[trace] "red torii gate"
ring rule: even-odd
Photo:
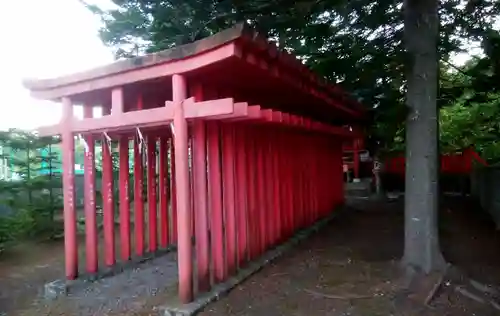
[[[111,153],[113,149],[111,139],[118,140],[119,164],[119,221],[120,261],[129,261],[132,256],[132,247],[137,257],[174,244],[178,247],[179,295],[182,302],[192,302],[195,287],[200,292],[209,290],[213,284],[225,281],[249,261],[257,258],[267,250],[330,212],[343,201],[342,140],[357,135],[341,125],[364,118],[364,109],[335,86],[330,85],[310,72],[302,63],[263,39],[245,25],[238,25],[206,39],[164,51],[118,62],[85,72],[59,78],[24,82],[34,97],[63,102],[63,117],[60,124],[39,129],[42,135],[62,134],[66,278],[74,280],[78,275],[78,262],[74,178],[74,136],[83,134],[86,144],[84,205],[85,213],[86,273],[98,273],[98,234],[96,222],[95,181],[95,141],[102,140],[103,162],[102,189],[103,193],[104,265],[110,267],[116,264],[115,251],[113,176]],[[129,192],[129,147],[132,140],[133,144],[134,203],[131,214]],[[76,119],[73,115],[73,104],[84,105],[84,119]],[[145,166],[147,170],[147,207],[142,195]],[[92,118],[93,106],[102,106],[103,117]],[[193,283],[193,265],[196,265],[196,287]],[[131,216],[134,228],[131,233]],[[142,158],[145,150],[145,165]]]

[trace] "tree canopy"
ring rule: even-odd
[[[378,148],[395,149],[405,123],[407,109],[404,103],[408,57],[403,44],[403,1],[393,0],[368,1],[364,0],[304,0],[300,1],[280,0],[273,1],[257,0],[180,0],[113,0],[116,7],[110,10],[103,10],[96,6],[86,6],[102,18],[103,24],[100,35],[104,42],[115,50],[117,58],[133,56],[157,51],[205,37],[243,20],[253,26],[283,49],[289,50],[302,59],[314,71],[339,85],[372,110],[373,121],[371,135]],[[453,106],[443,112],[442,127],[453,127],[448,115],[458,114],[457,118],[465,117],[463,113],[472,111],[468,117],[484,103],[487,108],[500,88],[500,36],[494,22],[500,11],[500,2],[493,0],[444,0],[439,3],[440,26],[439,31],[439,57],[442,70],[438,100],[438,106]],[[472,65],[461,67],[454,65],[452,57],[459,53],[467,52],[476,47],[483,55],[474,57]],[[449,138],[452,132],[442,130],[442,140]],[[455,141],[446,141],[454,146],[441,146],[452,149],[460,144]],[[470,144],[477,144],[476,139]]]

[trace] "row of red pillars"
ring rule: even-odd
[[[341,156],[341,140],[311,128],[312,121],[284,113],[258,109],[260,116],[271,116],[274,125],[263,119],[195,120],[188,125],[183,112],[183,102],[187,97],[188,92],[184,76],[173,75],[173,104],[175,108],[172,128],[157,134],[142,135],[138,129],[133,135],[122,135],[119,140],[119,238],[120,260],[125,261],[131,258],[132,247],[138,257],[145,253],[145,239],[151,252],[176,244],[178,249],[179,295],[182,302],[190,302],[196,293],[208,291],[215,284],[225,281],[248,263],[291,236],[297,230],[308,226],[331,211],[343,198],[343,187]],[[74,140],[68,128],[63,126],[63,151],[65,202],[66,271],[69,279],[75,279],[78,272],[73,178]],[[98,241],[96,224],[95,181],[95,137],[89,135],[84,138],[87,143],[85,165],[86,271],[95,274],[98,268]],[[104,264],[111,267],[116,263],[115,250],[113,179],[111,148],[108,135],[103,133],[103,182]],[[132,139],[134,148],[134,201],[133,205],[134,231],[130,228],[131,214],[129,195],[129,144]],[[142,191],[144,166],[142,156],[146,151],[147,182],[147,219],[143,202]],[[189,91],[196,101],[201,101],[209,95],[201,85],[195,86]],[[113,93],[112,110],[122,104],[121,95]],[[64,102],[65,120],[72,115],[70,101]],[[86,110],[85,117],[91,117],[91,110]],[[135,236],[133,248],[130,235]],[[145,238],[146,225],[149,233]]]

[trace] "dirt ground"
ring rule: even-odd
[[[200,315],[254,315],[258,316],[277,315],[360,315],[364,316],[387,315],[498,315],[499,311],[456,293],[452,284],[446,287],[446,281],[440,294],[432,303],[432,309],[421,304],[400,304],[395,296],[401,284],[399,280],[400,272],[398,262],[403,250],[403,204],[399,202],[376,204],[357,203],[358,211],[344,214],[326,229],[234,290],[226,297],[206,308]],[[485,216],[477,216],[474,204],[454,199],[445,199],[442,206],[441,219],[441,231],[443,252],[447,260],[480,282],[500,284],[500,238],[493,225]]]
[[[403,206],[401,201],[374,203],[359,202],[351,207],[355,209],[342,214],[325,229],[252,277],[217,302],[210,305],[199,314],[206,316],[213,315],[257,316],[294,315],[370,316],[383,315],[440,315],[499,315],[500,311],[494,309],[488,304],[478,302],[457,292],[454,283],[443,282],[443,288],[428,308],[421,303],[403,304],[398,295],[401,286],[398,261],[402,254],[403,246]],[[442,202],[440,221],[441,244],[445,258],[469,276],[482,283],[500,285],[500,233],[495,231],[494,226],[479,210],[474,203],[454,198],[445,198]],[[43,283],[62,276],[62,244],[38,244],[19,247],[0,256],[0,315],[19,315],[34,299]],[[122,315],[155,315],[149,305]],[[39,315],[60,315],[60,313],[49,313],[40,311]]]

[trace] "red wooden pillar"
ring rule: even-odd
[[[285,153],[287,157],[288,164],[287,165],[287,178],[288,200],[290,219],[291,226],[290,227],[289,235],[292,235],[296,228],[297,227],[298,217],[297,211],[298,207],[297,200],[297,196],[295,188],[296,175],[295,171],[296,161],[294,160],[298,159],[294,156],[292,144],[293,144],[293,132],[291,129],[285,136]]]
[[[226,255],[227,271],[229,275],[233,275],[236,271],[236,230],[235,207],[235,185],[234,162],[234,143],[233,126],[230,124],[225,124],[221,126],[222,128],[222,151],[223,157],[222,161],[223,169],[223,192],[226,239]]]
[[[160,213],[160,246],[165,249],[169,243],[169,229],[168,206],[168,194],[167,161],[168,141],[167,136],[163,135],[160,137],[159,150],[159,195]]]
[[[284,134],[284,138],[283,142],[284,146],[285,165],[286,169],[285,173],[286,181],[286,188],[287,212],[289,217],[288,224],[287,237],[290,237],[295,229],[295,224],[297,217],[295,213],[297,206],[294,202],[293,180],[293,165],[294,167],[293,158],[293,154],[290,148],[290,131],[288,131]]]
[[[129,260],[131,256],[130,226],[129,182],[129,140],[128,136],[122,136],[119,141],[119,180],[120,184],[119,188],[120,200],[120,233],[121,259],[125,261]]]
[[[74,201],[75,199],[74,176],[74,140],[71,128],[71,121],[73,118],[73,106],[69,98],[62,98],[63,107],[62,129],[62,155],[63,171],[64,209],[63,213],[64,217],[64,230],[65,252],[65,271],[67,280],[74,280],[78,274],[78,252],[76,228],[76,213]]]
[[[181,302],[186,303],[193,301],[192,274],[192,267],[193,263],[192,256],[191,241],[192,235],[191,230],[192,224],[191,219],[189,174],[188,157],[188,129],[187,122],[184,116],[183,102],[186,98],[187,91],[185,78],[180,75],[173,75],[172,81],[173,85],[173,100],[175,108],[174,115],[174,130],[173,134],[175,145],[175,162],[176,166],[175,181],[177,187],[176,196],[177,200],[178,216],[177,224],[178,230],[178,259],[179,281],[179,295]]]
[[[171,214],[172,230],[172,234],[171,239],[173,244],[177,244],[178,240],[177,218],[177,200],[176,195],[177,186],[175,182],[176,167],[174,156],[175,158],[175,147],[174,140],[175,139],[171,138],[169,143],[170,153],[170,183],[171,205]]]
[[[137,134],[134,139],[134,209],[135,215],[134,221],[135,237],[135,248],[137,256],[142,256],[144,253],[144,221],[143,186],[143,176],[142,153],[142,141],[139,134]]]
[[[267,244],[266,224],[266,212],[268,211],[267,206],[266,196],[265,179],[265,160],[264,155],[265,157],[264,137],[266,137],[261,131],[260,129],[256,129],[254,136],[256,139],[255,143],[256,147],[257,157],[257,167],[254,172],[256,173],[257,179],[257,204],[258,204],[256,213],[258,220],[258,232],[260,240],[258,251],[260,256],[264,252]]]
[[[284,150],[283,154],[285,158],[285,176],[286,182],[285,187],[286,193],[285,195],[287,208],[288,220],[287,237],[290,237],[293,232],[295,228],[295,224],[296,218],[295,211],[296,205],[294,204],[292,179],[293,175],[293,162],[291,161],[290,154],[289,135],[290,131],[287,131],[284,135],[284,141],[283,139],[284,146]]]
[[[237,259],[238,267],[242,267],[248,259],[248,227],[249,219],[247,211],[247,181],[250,181],[246,176],[246,129],[242,126],[235,127],[236,164],[235,168],[236,176],[236,204],[236,216],[237,238]]]
[[[282,208],[281,201],[281,196],[280,187],[282,179],[280,176],[280,166],[279,162],[280,158],[279,141],[279,130],[275,129],[272,133],[271,140],[271,148],[270,148],[272,155],[272,176],[274,180],[273,183],[273,205],[272,209],[275,215],[274,216],[275,220],[274,225],[274,243],[282,242],[282,236],[283,218],[281,212]]]
[[[337,186],[338,198],[335,204],[338,205],[339,203],[343,203],[345,196],[343,193],[344,191],[343,172],[341,164],[342,158],[342,150],[341,143],[337,141],[336,142],[336,159],[336,163],[332,164],[332,166],[334,169],[335,176],[337,180]]]
[[[120,233],[120,249],[121,259],[125,261],[129,260],[131,256],[130,227],[130,221],[129,188],[129,140],[128,136],[122,135],[119,140],[119,202],[120,200],[119,209]],[[116,88],[112,90],[112,113],[111,115],[123,113],[124,104],[122,88]]]
[[[319,211],[317,203],[319,192],[318,184],[319,180],[318,172],[320,164],[318,146],[318,141],[319,135],[315,134],[313,136],[312,145],[311,159],[312,179],[311,183],[312,185],[311,190],[313,217],[313,221],[317,220],[319,216]]]
[[[278,160],[277,164],[278,168],[279,190],[280,194],[279,196],[280,202],[281,216],[281,227],[280,234],[282,239],[285,239],[287,236],[289,221],[288,210],[289,208],[287,204],[286,195],[287,194],[286,187],[286,157],[284,154],[284,144],[283,135],[284,131],[283,129],[279,129],[276,136],[277,137],[275,150],[278,152]],[[285,120],[283,116],[283,123]]]
[[[313,169],[311,165],[311,158],[313,154],[311,145],[313,140],[310,136],[308,131],[305,131],[303,137],[305,146],[303,166],[304,182],[303,188],[304,192],[304,206],[306,217],[305,215],[306,221],[306,225],[309,226],[313,221],[313,211],[311,205],[312,200],[311,189],[311,183],[312,171]]]
[[[304,228],[307,224],[306,193],[305,187],[306,187],[306,174],[305,166],[306,164],[305,157],[307,154],[307,147],[302,130],[299,130],[298,133],[299,142],[301,143],[300,147],[301,149],[298,157],[299,157],[297,169],[299,175],[298,179],[298,190],[299,202],[301,214],[301,223],[300,228]],[[302,120],[298,121],[301,122]]]
[[[209,238],[208,233],[209,230],[208,219],[207,165],[206,132],[205,122],[201,120],[196,120],[193,125],[193,184],[195,228],[196,248],[197,271],[198,279],[198,290],[201,292],[208,291],[210,288]],[[193,90],[192,93],[196,101],[203,101],[203,90],[201,85],[196,85]]]
[[[260,237],[258,227],[259,223],[258,216],[257,194],[256,157],[256,148],[254,136],[254,129],[249,126],[245,126],[245,134],[246,160],[246,177],[248,193],[247,200],[248,231],[249,255],[251,260],[258,258],[259,251]]]
[[[307,182],[306,172],[307,172],[305,168],[306,164],[305,156],[307,155],[307,145],[302,130],[298,130],[298,137],[300,144],[300,149],[298,157],[299,157],[297,169],[299,175],[298,179],[298,190],[299,202],[301,214],[301,223],[300,228],[304,228],[307,224],[306,194],[306,180]]]
[[[287,152],[287,142],[289,130],[284,128],[279,134],[280,165],[281,172],[280,175],[280,180],[282,189],[283,221],[283,233],[285,238],[288,238],[293,228],[292,204],[290,202],[291,198],[290,195],[291,195],[289,183],[290,174],[289,163],[290,165],[289,158]],[[283,120],[284,123],[289,123],[288,115],[284,115]]]
[[[298,179],[297,168],[297,163],[298,157],[294,151],[298,150],[299,146],[294,146],[294,141],[293,139],[294,135],[293,131],[290,131],[287,142],[287,154],[290,162],[289,169],[289,176],[290,196],[289,194],[291,209],[291,213],[293,220],[293,224],[291,234],[293,234],[300,224],[300,204],[298,198],[297,188],[297,184],[300,180]]]
[[[275,180],[273,176],[273,168],[272,164],[273,160],[273,153],[271,149],[271,145],[272,141],[271,137],[272,133],[269,128],[266,127],[263,131],[263,135],[262,139],[264,147],[263,151],[264,157],[264,188],[266,208],[265,209],[265,223],[266,235],[267,237],[265,247],[266,249],[270,248],[274,241],[274,228],[276,217],[275,219],[274,201],[273,197],[274,191],[274,184]],[[265,134],[269,134],[265,137],[264,136]]]
[[[98,242],[96,214],[95,195],[95,144],[93,135],[87,135],[85,139],[86,146],[85,150],[84,171],[84,200],[85,222],[86,252],[86,269],[88,273],[93,274],[97,273],[98,269],[98,249],[97,251]],[[84,106],[84,118],[92,118],[93,114],[93,106]]]
[[[210,225],[211,233],[212,257],[214,273],[214,278],[216,282],[221,282],[225,280],[224,246],[223,216],[222,199],[222,185],[220,161],[220,133],[219,124],[216,122],[207,122],[207,129],[208,151],[208,173],[209,193],[210,205],[211,227]]]
[[[322,138],[323,140],[323,135],[320,135],[318,141],[318,150],[317,148],[319,164],[318,165],[318,183],[317,185],[319,193],[318,192],[317,206],[319,214],[322,217],[324,213],[323,212],[324,209],[322,205],[323,197],[325,193],[325,189],[323,186],[323,172],[322,172],[325,167],[325,165],[323,161],[323,152],[322,148],[323,144]]]
[[[150,252],[155,252],[157,249],[158,236],[157,227],[157,199],[156,176],[156,137],[150,135],[147,139],[147,177],[148,207],[148,218],[149,240],[148,246]]]
[[[111,141],[105,133],[102,138],[102,155],[103,159],[102,166],[102,181],[103,203],[103,216],[105,261],[106,266],[110,266],[114,265],[116,261],[115,256],[115,246],[114,223],[114,210],[113,177],[113,168],[111,152]],[[103,115],[109,115],[110,113],[109,108],[103,106]]]
[[[323,167],[324,171],[325,172],[321,174],[321,186],[322,190],[321,197],[321,205],[320,207],[322,211],[322,215],[325,215],[326,211],[326,204],[327,192],[325,186],[327,186],[327,182],[326,180],[329,172],[329,168],[328,164],[325,164],[326,160],[326,156],[324,144],[324,140],[322,139],[320,146],[321,146],[320,150],[321,166]]]

